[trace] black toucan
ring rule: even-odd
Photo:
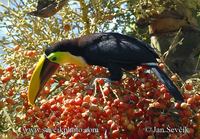
[[[109,70],[110,74],[109,80],[113,81],[117,81],[122,78],[123,70],[132,70],[141,65],[146,65],[151,68],[157,76],[166,87],[169,91],[172,96],[178,101],[183,102],[183,98],[181,94],[177,88],[170,79],[157,65],[157,59],[159,57],[151,46],[135,38],[124,35],[117,33],[96,33],[73,39],[65,40],[56,43],[51,47],[50,47],[45,50],[45,54],[40,59],[32,75],[29,87],[28,96],[28,100],[33,105],[37,97],[37,96],[44,86],[47,81],[60,65],[65,64],[63,63],[75,64],[79,66],[84,67],[88,65],[97,65],[105,67]]]

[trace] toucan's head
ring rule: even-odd
[[[44,55],[42,55],[37,64],[33,72],[30,82],[28,92],[28,100],[31,105],[34,105],[36,99],[38,95],[43,88],[46,83],[49,79],[55,72],[58,69],[59,65],[62,65],[66,63],[69,64],[75,64],[81,66],[86,66],[86,64],[82,57],[79,56],[79,51],[78,47],[69,40],[65,40],[67,41],[62,41],[55,44],[51,47],[47,48]]]

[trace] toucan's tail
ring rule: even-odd
[[[149,66],[160,80],[164,85],[165,83],[165,85],[169,92],[175,99],[176,100],[182,102],[184,102],[184,100],[180,92],[176,86],[175,86],[171,80],[164,72],[165,71],[163,71],[156,65],[153,65]]]

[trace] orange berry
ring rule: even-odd
[[[193,85],[191,83],[187,83],[185,86],[185,89],[189,91],[191,91],[193,89]]]
[[[64,25],[64,30],[66,31],[70,31],[71,29],[71,25],[67,24]]]

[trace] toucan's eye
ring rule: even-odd
[[[54,57],[53,56],[52,61],[56,61],[57,59],[58,58]]]

